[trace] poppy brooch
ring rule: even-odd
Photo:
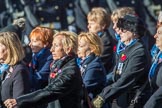
[[[116,52],[117,47],[115,46],[117,45],[113,46],[113,52]]]
[[[62,72],[62,71],[63,70],[56,68],[53,70],[55,71],[50,73],[50,78],[55,78],[56,76],[57,75]]]
[[[120,59],[123,63],[127,58],[128,57],[124,54],[122,54]]]
[[[56,73],[52,72],[50,74],[50,78],[55,78],[56,77]]]

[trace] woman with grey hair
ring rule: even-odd
[[[141,95],[140,98],[138,97],[138,102],[132,104],[131,101],[133,102],[134,101],[134,97],[136,97],[136,92],[140,90],[142,86],[147,80],[147,73],[150,67],[150,59],[149,54],[146,49],[142,41],[141,42],[141,37],[143,36],[145,29],[143,22],[136,16],[132,15],[126,15],[122,18],[119,18],[118,23],[117,21],[117,26],[119,29],[120,40],[121,42],[117,47],[116,60],[116,64],[113,70],[114,74],[114,82],[103,89],[102,91],[93,101],[95,108],[99,108],[106,102],[113,102],[112,104],[112,108],[127,108],[131,105],[132,108],[142,108],[145,103],[144,101],[139,100],[140,99],[144,97],[146,95]]]

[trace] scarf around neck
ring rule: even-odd
[[[67,55],[68,56],[65,56],[58,60],[52,62],[50,66],[51,73],[50,74],[50,78],[55,78],[56,75],[62,72],[62,69],[61,68],[68,62],[74,58],[75,57],[71,56]]]
[[[1,74],[9,69],[10,66],[7,64],[0,64],[0,74]]]
[[[149,77],[148,75],[150,81],[155,74],[155,71],[158,65],[158,64],[162,62],[162,52],[160,50],[157,54],[157,56],[156,54],[154,58],[153,56],[153,61],[152,62],[154,63],[152,63],[149,73]]]
[[[126,47],[134,45],[137,41],[137,39],[133,39],[133,41],[132,39],[128,45],[125,45],[123,42],[119,41],[118,40],[117,51],[118,56],[120,53],[121,52],[125,50],[126,48]]]
[[[36,69],[38,65],[38,59],[46,52],[47,48],[45,48],[41,49],[38,53],[33,53],[32,57],[32,61],[31,65],[33,69]]]
[[[92,53],[89,55],[83,60],[81,58],[77,58],[77,63],[80,69],[81,73],[81,75],[85,72],[88,64],[94,59],[96,58],[94,57],[96,57],[94,53]]]

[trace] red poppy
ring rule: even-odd
[[[56,77],[56,73],[52,72],[51,74],[50,72],[50,78],[55,78]]]
[[[125,61],[127,58],[128,57],[124,54],[122,54],[120,59],[122,60],[120,61]]]
[[[113,48],[113,51],[116,52],[116,44]]]

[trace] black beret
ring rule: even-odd
[[[132,32],[137,34],[141,36],[143,36],[146,30],[145,24],[138,16],[127,14],[129,15],[125,15],[124,18],[119,18],[117,25],[117,27],[121,28],[119,29],[124,29]]]

